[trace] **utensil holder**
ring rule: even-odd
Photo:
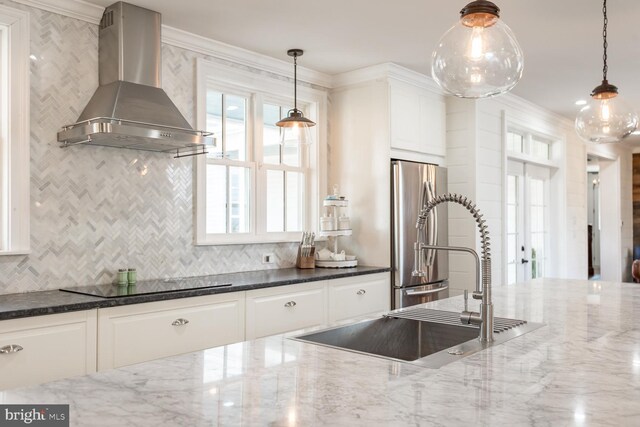
[[[296,267],[302,269],[311,269],[315,268],[315,246],[310,248],[308,256],[302,256],[302,247],[299,245],[296,262]]]

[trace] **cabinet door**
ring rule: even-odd
[[[341,323],[351,319],[367,315],[373,315],[390,311],[390,297],[391,293],[390,276],[388,272],[378,274],[358,276],[332,280],[329,281],[329,324]]]
[[[0,390],[5,389],[36,384],[73,376],[88,374],[96,371],[96,310],[82,311],[0,321]]]
[[[440,95],[433,93],[426,89],[401,82],[390,80],[390,106],[391,145],[392,149],[427,155],[446,156],[446,107],[444,98]]]
[[[128,365],[145,361],[204,349],[237,342],[244,340],[244,291],[225,294],[205,296],[108,308],[98,310],[98,369],[103,370]]]
[[[246,339],[253,339],[270,335],[316,326],[326,326],[326,281],[320,281],[252,291],[247,292],[246,308],[247,312]]]

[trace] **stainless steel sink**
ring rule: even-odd
[[[493,345],[497,345],[538,328],[544,325],[517,321],[510,322],[516,325],[496,330],[494,342],[488,344],[478,341],[479,329],[475,326],[456,324],[453,319],[457,319],[457,313],[444,312],[435,310],[421,309],[419,318],[424,319],[434,319],[435,321],[400,318],[391,313],[380,318],[314,332],[291,338],[301,341],[418,365],[433,368],[437,368],[484,349]],[[496,318],[498,324],[508,320]]]

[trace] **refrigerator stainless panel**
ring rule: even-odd
[[[392,164],[392,263],[392,283],[395,288],[418,286],[428,283],[442,282],[448,279],[448,253],[444,251],[424,251],[425,272],[428,273],[423,277],[415,277],[411,276],[414,266],[414,244],[418,237],[416,222],[420,209],[424,206],[425,202],[436,196],[448,193],[446,169],[434,165],[394,160]],[[444,204],[438,206],[429,217],[425,228],[422,232],[421,241],[429,244],[448,245],[448,206]],[[400,300],[394,303],[396,309]]]

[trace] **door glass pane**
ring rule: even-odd
[[[245,233],[250,231],[250,181],[251,169],[242,167],[229,167],[229,200],[230,204],[229,213],[229,233]]]
[[[304,186],[304,176],[302,173],[294,172],[287,172],[286,177],[286,231],[302,231],[304,224],[303,214]]]
[[[225,113],[226,117],[225,130],[225,153],[229,159],[240,160],[246,160],[246,98],[230,95],[225,95]]]
[[[266,188],[267,192],[266,196],[267,202],[267,232],[280,232],[284,231],[284,172],[275,170],[267,170],[266,175]]]
[[[222,150],[222,93],[208,89],[206,97],[206,131],[213,132],[216,139],[216,147],[207,147],[208,157],[217,158],[221,156]]]
[[[206,169],[206,186],[207,190],[206,201],[206,233],[225,233],[227,221],[226,210],[226,167],[224,166],[207,164]]]
[[[546,260],[545,247],[546,231],[545,216],[545,205],[544,182],[543,180],[531,178],[529,189],[530,205],[529,209],[530,223],[531,259],[531,272],[532,278],[544,277],[544,265]]]
[[[279,106],[270,104],[263,104],[263,117],[264,123],[263,130],[263,162],[269,164],[280,164],[280,128],[275,125],[281,119],[281,109]]]
[[[518,181],[518,177],[514,175],[508,175],[507,178],[507,281],[509,285],[517,282],[517,270],[518,266],[517,262],[518,250],[518,193],[517,189]]]

